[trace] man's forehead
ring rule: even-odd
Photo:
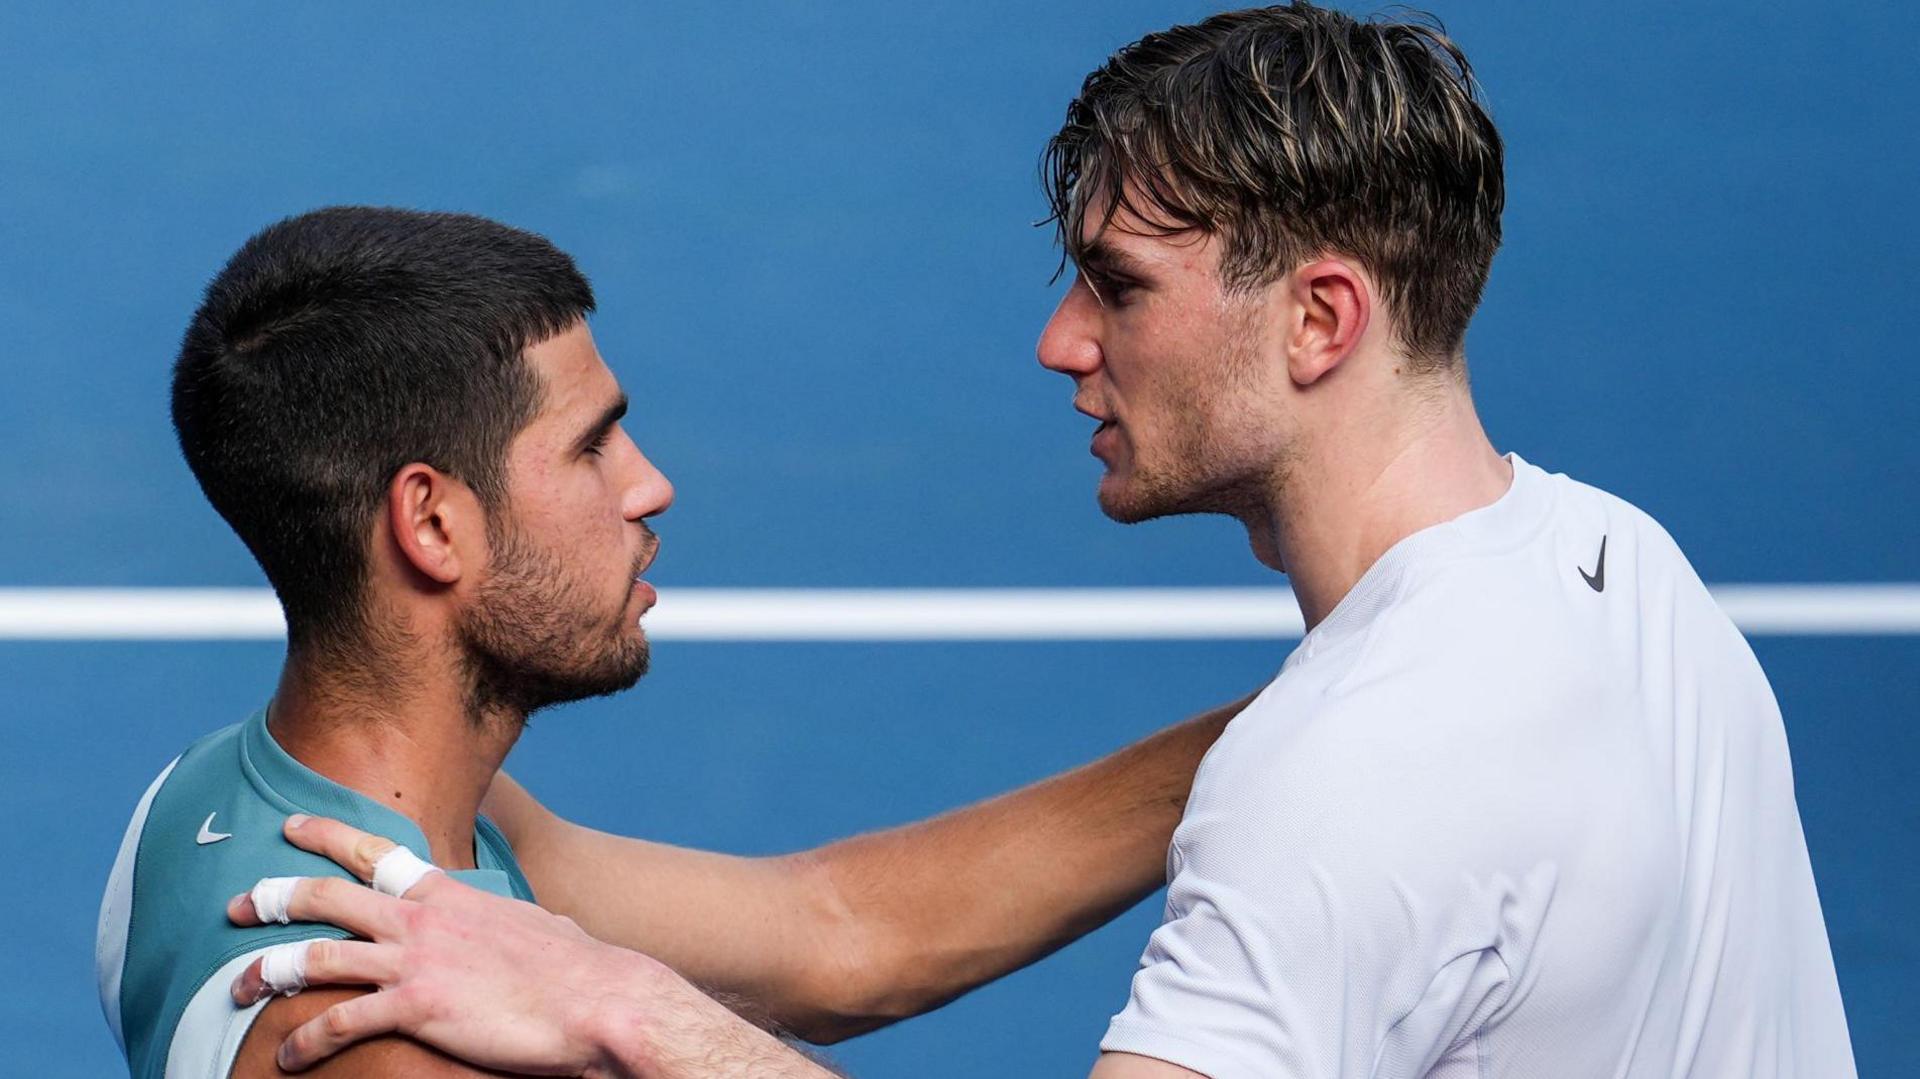
[[[585,323],[581,322],[568,330],[529,347],[525,354],[527,363],[541,381],[543,405],[539,419],[567,419],[583,413],[596,413],[621,394],[617,379],[600,354]]]
[[[1209,237],[1200,229],[1142,215],[1138,208],[1144,197],[1134,182],[1129,181],[1119,204],[1115,207],[1111,193],[1105,185],[1096,185],[1087,197],[1079,223],[1079,240],[1076,258],[1080,263],[1159,261],[1175,257],[1183,250],[1189,250]]]

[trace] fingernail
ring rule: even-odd
[[[234,896],[229,900],[226,908],[230,917],[239,913],[239,905],[242,900],[248,898],[250,893],[244,892]]]
[[[276,1064],[283,1070],[291,1070],[292,1060],[292,1054],[287,1044],[284,1041],[276,1053]]]
[[[310,819],[309,815],[302,813],[295,813],[287,818],[285,824],[287,829],[292,830],[296,830],[303,826]]]

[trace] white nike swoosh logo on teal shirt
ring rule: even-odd
[[[231,833],[218,833],[211,831],[210,827],[217,812],[210,813],[201,826],[196,837],[196,842],[201,845],[211,844],[231,837]]]

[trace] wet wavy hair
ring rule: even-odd
[[[1117,52],[1087,78],[1042,159],[1043,178],[1064,257],[1075,261],[1122,208],[1162,235],[1197,230],[1222,238],[1221,274],[1228,287],[1243,290],[1268,284],[1317,255],[1337,252],[1357,259],[1378,280],[1409,359],[1418,371],[1453,366],[1499,245],[1504,201],[1503,148],[1467,59],[1432,17],[1410,13],[1403,21],[1363,20],[1303,3],[1232,12],[1149,35]],[[1104,207],[1091,236],[1083,231],[1090,206]]]

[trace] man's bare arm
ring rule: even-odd
[[[570,921],[526,902],[495,896],[431,871],[398,898],[327,877],[300,879],[286,898],[285,913],[295,921],[322,921],[354,927],[367,941],[303,943],[300,982],[312,987],[291,999],[272,1002],[251,1031],[234,1074],[254,1078],[279,1075],[272,1052],[293,1071],[352,1076],[508,1074],[469,1070],[439,1053],[443,1050],[517,1072],[586,1076],[590,1079],[708,1079],[723,1076],[763,1079],[833,1079],[836,1073],[790,1048],[710,998],[656,959],[595,940]],[[365,881],[393,842],[328,819],[288,820],[285,834],[295,845],[333,859]],[[1199,1074],[1149,1057],[1110,1052],[1100,1057],[1092,1079],[1195,1079]],[[255,960],[228,986],[236,1005],[253,1002],[269,991],[264,960]],[[230,901],[227,914],[238,925],[259,925],[262,920],[249,893]],[[374,993],[328,986],[374,986]]]
[[[1202,1074],[1172,1063],[1145,1056],[1126,1053],[1103,1053],[1098,1059],[1089,1079],[1207,1079]]]
[[[544,905],[573,919],[595,937],[653,955],[704,987],[756,1001],[779,1025],[812,1041],[834,1041],[934,1008],[987,981],[1024,966],[1104,923],[1164,882],[1166,850],[1201,758],[1249,697],[1192,718],[1093,763],[987,801],[930,819],[775,858],[742,858],[609,835],[560,820],[504,775],[497,780],[483,808],[505,831]]]

